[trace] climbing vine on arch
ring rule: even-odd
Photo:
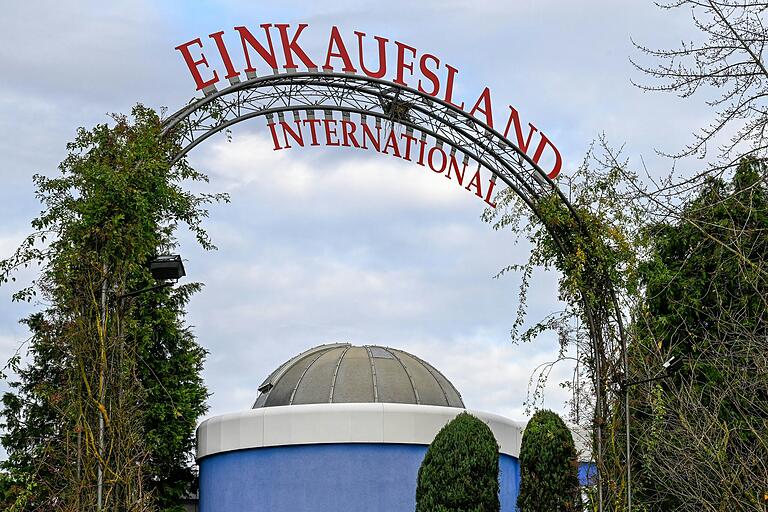
[[[625,327],[639,285],[637,266],[645,235],[642,229],[643,209],[634,186],[637,178],[629,171],[620,151],[612,148],[602,137],[592,145],[579,168],[559,178],[559,184],[571,207],[555,194],[544,196],[536,205],[536,215],[509,190],[502,191],[497,198],[497,209],[486,209],[483,218],[497,230],[510,230],[531,245],[529,259],[502,268],[497,277],[516,271],[521,277],[518,306],[511,330],[513,343],[530,343],[546,332],[554,332],[558,341],[558,353],[552,360],[535,369],[530,378],[526,405],[529,412],[539,407],[551,372],[557,365],[570,364],[573,369],[572,379],[559,384],[572,392],[569,404],[570,419],[593,434],[593,457],[604,473],[623,475],[622,396],[619,384],[624,378],[624,362]],[[558,295],[562,308],[531,320],[528,311],[528,300],[534,272],[537,268],[558,273]],[[603,483],[607,498],[620,502],[625,483],[620,478]]]

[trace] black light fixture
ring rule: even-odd
[[[186,275],[182,260],[179,255],[163,255],[154,257],[149,263],[149,268],[150,272],[155,279],[159,281],[177,280]]]
[[[661,380],[672,376],[679,371],[685,362],[685,358],[682,356],[674,356],[670,358],[662,365],[664,372],[654,377],[635,381],[628,381],[625,379],[618,382],[619,385],[622,391],[626,391],[629,387],[637,385]]]
[[[678,356],[673,356],[664,363],[663,366],[665,370],[667,375],[671,375],[677,372],[681,368],[685,361],[682,357]]]
[[[151,274],[156,281],[160,281],[160,284],[115,296],[119,300],[130,297],[134,297],[142,294],[148,292],[170,287],[182,277],[186,275],[181,256],[177,255],[163,255],[152,258],[147,264]]]

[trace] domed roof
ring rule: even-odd
[[[346,343],[317,346],[298,355],[280,366],[258,388],[260,393],[252,408],[304,404],[329,403],[367,403],[382,402],[433,405],[464,408],[464,404],[458,391],[437,369],[417,357],[404,351],[374,345],[356,346]]]

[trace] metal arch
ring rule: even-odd
[[[566,207],[575,215],[575,211],[562,193],[533,160],[524,152],[494,129],[455,106],[411,88],[386,81],[357,75],[311,71],[298,73],[289,73],[253,78],[207,95],[175,113],[164,122],[163,134],[178,128],[182,147],[173,158],[174,163],[207,138],[244,120],[262,116],[273,117],[276,113],[280,117],[292,111],[296,117],[299,112],[333,111],[383,119],[420,132],[448,145],[480,164],[514,190],[540,218],[535,205],[540,197],[553,193],[558,194]]]
[[[163,134],[177,129],[181,147],[171,160],[172,165],[207,138],[242,121],[261,116],[272,117],[290,112],[297,116],[304,110],[310,118],[317,111],[352,113],[386,120],[420,132],[448,145],[484,167],[510,187],[544,224],[563,254],[570,253],[569,243],[559,232],[548,225],[537,204],[541,197],[555,193],[580,225],[581,221],[574,208],[555,184],[528,155],[494,129],[455,106],[411,88],[384,80],[349,74],[309,71],[298,73],[287,73],[253,78],[209,94],[181,109],[164,121]]]
[[[571,254],[570,234],[548,223],[537,206],[542,197],[556,194],[584,234],[589,234],[579,215],[559,188],[526,153],[493,128],[453,105],[409,87],[384,80],[351,74],[312,71],[283,73],[260,77],[250,76],[248,80],[235,83],[220,91],[214,91],[184,107],[164,121],[162,135],[176,131],[180,142],[179,151],[171,158],[172,165],[207,138],[244,120],[264,116],[271,120],[276,113],[281,121],[289,111],[298,121],[300,112],[305,111],[308,118],[314,118],[315,111],[324,111],[326,115],[338,112],[383,120],[421,132],[422,138],[429,136],[474,160],[504,182],[531,210],[542,222],[563,255]],[[597,415],[598,453],[603,449],[600,434],[607,399],[597,348],[605,342],[603,330],[595,322],[595,312],[584,297],[582,303],[587,317],[596,359]],[[609,282],[612,309],[618,323],[622,352],[626,355],[626,341],[622,324],[620,306]],[[602,485],[598,485],[600,500],[602,510]]]

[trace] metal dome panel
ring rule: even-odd
[[[418,357],[403,351],[380,346],[355,346],[346,343],[317,346],[294,357],[275,370],[259,387],[260,393],[252,408],[291,405],[327,403],[400,403],[444,406],[464,408],[464,404],[458,391],[438,370]]]

